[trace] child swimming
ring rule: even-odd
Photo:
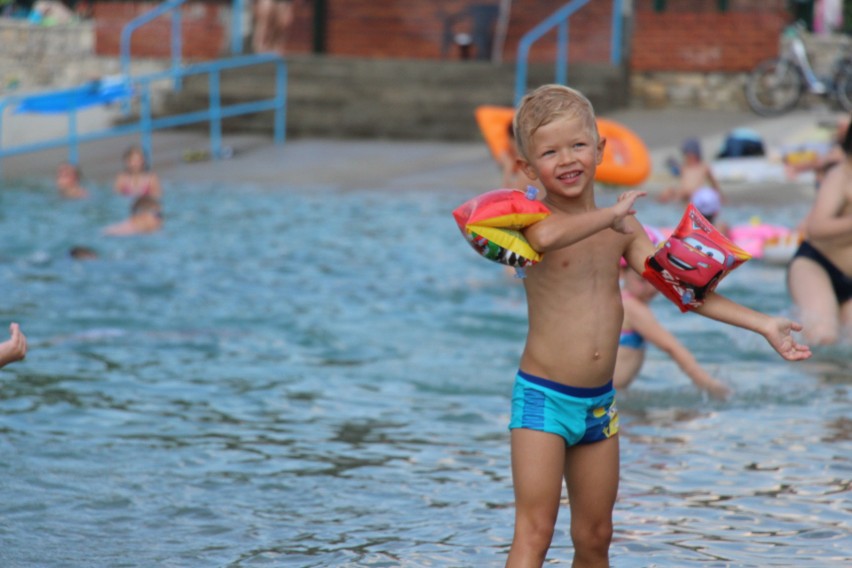
[[[130,217],[124,221],[106,227],[103,231],[104,234],[110,236],[125,236],[155,232],[161,229],[163,222],[163,218],[161,206],[159,201],[149,196],[142,196],[132,204]]]
[[[143,150],[138,146],[133,145],[126,150],[123,158],[125,167],[124,171],[118,174],[114,182],[114,191],[120,195],[137,198],[144,196],[162,200],[162,190],[159,178],[156,173],[150,171]]]

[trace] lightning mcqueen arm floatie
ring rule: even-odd
[[[684,312],[699,307],[727,274],[752,257],[722,234],[690,204],[672,235],[646,261],[643,276]]]

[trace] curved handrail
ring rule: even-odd
[[[173,11],[170,41],[172,65],[173,70],[180,66],[182,53],[181,14],[178,8],[187,0],[167,0],[167,1],[135,18],[125,25],[120,36],[120,67],[122,74],[126,77],[130,77],[130,44],[133,33],[141,27],[162,15]]]
[[[516,59],[515,106],[519,103],[525,92],[526,86],[529,52],[532,45],[552,29],[557,28],[557,44],[556,83],[566,84],[567,72],[568,30],[568,21],[571,16],[587,4],[590,0],[572,0],[535,26],[522,37],[518,46]],[[613,7],[610,60],[615,66],[621,62],[622,25],[622,0],[613,0]]]
[[[78,132],[78,108],[72,104],[68,109],[68,131],[66,135],[6,148],[2,145],[3,115],[10,107],[32,95],[19,94],[0,98],[0,166],[3,158],[53,148],[67,146],[69,150],[69,162],[76,164],[79,160],[79,144],[86,142],[131,134],[140,134],[143,151],[150,161],[152,153],[152,134],[154,130],[169,128],[202,122],[208,122],[210,126],[210,154],[215,160],[223,156],[222,135],[223,120],[230,117],[273,110],[273,139],[276,144],[284,144],[286,131],[287,66],[285,60],[276,54],[251,54],[228,59],[213,60],[179,68],[176,72],[182,77],[193,75],[208,75],[209,87],[207,110],[191,111],[176,115],[154,117],[151,103],[153,83],[174,77],[172,70],[133,77],[133,89],[139,93],[140,105],[139,120],[96,131],[82,133]],[[259,64],[273,64],[275,68],[275,94],[270,98],[252,101],[223,104],[220,87],[222,71]]]

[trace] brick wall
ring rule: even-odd
[[[327,0],[326,46],[328,55],[347,56],[438,59],[443,56],[445,20],[484,0]],[[214,58],[228,51],[230,2],[219,0],[189,0],[183,10],[184,52],[187,57]],[[571,18],[569,30],[569,52],[572,62],[608,61],[609,54],[612,1],[608,0],[593,0]],[[96,0],[94,6],[96,26],[96,50],[101,56],[118,54],[121,29],[131,19],[157,6],[157,2],[112,1]],[[521,36],[565,3],[560,0],[513,0],[503,59],[512,62]],[[168,57],[170,19],[164,15],[134,34],[132,44],[133,55]],[[313,48],[313,1],[295,0],[295,19],[286,45],[291,53],[310,53]],[[531,61],[554,61],[556,33],[552,32],[534,45],[530,55]],[[471,32],[471,19],[461,19],[452,28],[452,32]],[[461,52],[452,46],[446,56],[458,58]],[[498,0],[491,0],[483,3],[498,4]]]
[[[655,11],[655,0],[636,0],[634,26],[631,45],[631,71],[711,72],[738,72],[751,70],[758,61],[777,55],[780,33],[791,20],[785,0],[729,0],[727,11],[719,11],[719,0],[669,0],[664,11]]]
[[[228,52],[230,45],[230,3],[189,0],[181,9],[183,53],[184,57],[203,59],[215,58]],[[95,26],[95,50],[98,55],[113,56],[120,54],[120,33],[128,22],[156,7],[159,2],[100,1],[93,4],[93,15]],[[171,15],[165,14],[138,29],[131,38],[131,52],[134,57],[170,57]]]
[[[664,11],[656,11],[660,0],[633,0],[634,14],[629,52],[631,69],[638,72],[742,72],[750,69],[759,61],[777,53],[779,33],[790,20],[786,0],[727,0],[727,11],[719,11],[719,0],[666,0]],[[327,0],[326,53],[335,56],[438,59],[442,57],[445,19],[483,0]],[[183,9],[184,55],[191,58],[214,58],[227,53],[230,45],[229,27],[231,4],[229,0],[190,0]],[[612,0],[593,0],[574,14],[569,23],[569,61],[574,62],[605,62],[609,60],[612,13]],[[117,55],[121,29],[130,19],[156,6],[155,2],[111,1],[95,1],[96,50],[99,55]],[[564,4],[563,0],[513,0],[503,57],[503,61],[514,61],[521,36]],[[168,57],[170,18],[162,17],[134,34],[132,49],[134,55]],[[313,1],[295,0],[295,18],[287,43],[290,53],[310,53],[313,48]],[[533,46],[529,58],[535,62],[551,62],[555,58],[556,33],[552,31]],[[470,20],[461,20],[453,28],[453,32],[470,32]],[[456,46],[451,46],[447,57],[458,58],[461,54]]]
[[[441,58],[444,41],[444,26],[447,19],[481,2],[466,0],[434,0],[430,2],[419,0],[401,0],[378,2],[374,0],[329,0],[328,53],[332,55],[349,55],[386,57]],[[569,53],[573,61],[608,61],[610,36],[612,2],[607,0],[595,0],[584,7],[571,18],[569,30]],[[514,60],[516,49],[522,35],[563,5],[563,1],[513,0],[503,56],[503,60]],[[530,55],[532,61],[553,61],[557,34],[552,31],[533,47]],[[453,32],[471,32],[471,19],[462,17],[451,28]],[[458,58],[459,50],[451,47],[448,56]]]

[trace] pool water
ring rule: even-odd
[[[18,320],[30,340],[27,360],[0,370],[0,567],[425,566],[445,567],[502,566],[511,538],[513,514],[507,425],[511,387],[524,337],[526,315],[522,288],[496,265],[478,258],[460,237],[449,211],[471,196],[450,192],[284,192],[203,184],[166,188],[166,226],[160,234],[109,240],[98,229],[125,216],[128,202],[102,189],[87,202],[62,202],[47,185],[19,184],[3,187],[0,223],[1,324]],[[852,566],[852,419],[850,415],[850,350],[832,347],[804,363],[784,363],[760,337],[676,310],[659,298],[653,309],[711,371],[737,392],[729,403],[707,401],[665,355],[651,348],[642,375],[621,399],[622,479],[611,562],[620,567],[829,567]],[[782,268],[751,261],[730,275],[719,291],[770,314],[789,312]],[[757,212],[782,224],[794,225],[802,208],[738,206],[725,211],[730,222],[744,221]],[[564,507],[548,564],[570,566],[569,515]],[[648,224],[675,225],[681,211],[643,202],[638,217]],[[72,245],[92,246],[100,258],[78,262],[67,255]]]

